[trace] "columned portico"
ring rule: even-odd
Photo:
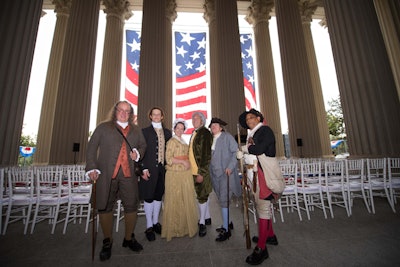
[[[97,113],[97,124],[106,119],[109,112],[115,103],[121,99],[121,76],[122,54],[124,27],[124,20],[128,19],[132,16],[132,12],[130,10],[130,5],[128,1],[112,0],[103,0],[105,7],[104,11],[107,15],[106,17],[107,21],[105,35],[103,54],[103,58],[100,81],[99,99]]]
[[[400,108],[399,99],[384,42],[374,6],[373,0],[354,0],[350,1],[342,0],[324,0],[326,18],[331,40],[338,80],[350,153],[351,157],[398,157],[400,153],[400,144],[399,140],[400,132]]]
[[[0,44],[0,119],[0,166],[4,166],[15,165],[18,159],[20,137],[21,135],[26,102],[33,57],[39,22],[42,12],[42,1],[6,0],[1,2],[0,16],[2,23],[0,23],[0,31],[2,40]]]
[[[52,45],[50,55],[42,104],[37,140],[37,150],[35,154],[34,161],[34,165],[45,165],[49,163],[50,149],[51,145],[50,141],[52,137],[57,98],[58,88],[62,58],[68,22],[72,0],[59,0],[55,1],[55,11],[57,19],[55,27]]]
[[[228,132],[234,135],[237,131],[238,116],[245,110],[245,103],[241,55],[240,40],[238,24],[238,17],[236,1],[205,0],[205,12],[204,16],[209,25],[210,43],[210,62],[211,92],[211,104],[213,116],[221,118],[229,124],[226,127]]]
[[[75,160],[78,162],[84,162],[85,158],[85,153],[88,140],[90,112],[93,80],[95,53],[98,21],[100,6],[100,0],[89,0],[83,1],[77,0],[73,0],[65,40],[65,44],[61,66],[54,121],[52,137],[47,141],[51,143],[49,162],[51,164],[73,164]],[[79,144],[80,148],[76,156],[73,152],[74,144]]]
[[[275,1],[275,6],[281,54],[282,67],[286,104],[288,119],[289,132],[291,156],[296,157],[319,157],[323,156],[324,152],[322,145],[321,137],[318,125],[318,111],[315,104],[315,93],[313,88],[305,39],[297,0],[287,0],[283,1]]]
[[[259,100],[260,110],[264,116],[267,123],[274,132],[276,139],[276,156],[279,158],[285,157],[284,148],[281,128],[279,107],[278,102],[278,97],[276,85],[275,73],[273,59],[269,29],[269,24],[270,14],[274,5],[274,0],[253,0],[246,19],[249,23],[253,25],[255,44],[255,51],[257,62],[257,71],[259,94]]]

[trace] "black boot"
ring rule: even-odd
[[[145,232],[146,236],[146,237],[148,240],[149,241],[154,241],[155,239],[155,233],[152,227],[148,228],[147,228]]]
[[[108,260],[111,256],[112,243],[110,238],[107,238],[103,240],[103,244],[102,249],[100,253],[100,260],[103,261]]]
[[[233,230],[234,229],[233,222],[230,222],[228,226],[229,228],[229,230]],[[216,229],[216,230],[218,233],[222,231],[224,229],[225,230],[222,225],[221,227]]]
[[[268,258],[269,256],[268,251],[266,246],[264,250],[263,250],[257,246],[256,246],[252,254],[247,257],[245,262],[251,265],[257,265],[261,264],[264,260]]]
[[[131,240],[127,240],[124,238],[122,246],[125,247],[129,247],[132,251],[139,252],[142,250],[143,250],[143,248],[141,244],[137,242],[136,238],[135,240],[135,236],[132,232]]]
[[[200,237],[204,237],[206,235],[207,231],[207,229],[205,225],[203,224],[199,224],[199,231],[198,233]]]
[[[224,228],[222,228],[222,229],[219,233],[218,237],[216,239],[217,242],[221,242],[227,240],[231,235],[231,233],[229,229],[228,231]]]
[[[154,224],[153,227],[154,232],[160,235],[161,235],[162,229],[162,227],[160,223],[156,223],[158,224]]]

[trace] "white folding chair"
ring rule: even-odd
[[[285,180],[286,185],[284,190],[281,195],[280,199],[278,201],[279,209],[281,217],[281,221],[284,222],[283,208],[287,208],[287,212],[292,212],[295,210],[297,211],[300,221],[302,221],[301,210],[300,211],[298,192],[298,178],[299,180],[298,171],[298,167],[297,163],[292,163],[280,162],[280,166],[282,174]]]
[[[28,226],[30,222],[31,212],[33,207],[38,199],[34,193],[34,172],[33,168],[29,167],[13,167],[8,170],[7,174],[8,178],[9,194],[9,202],[6,214],[6,219],[4,224],[3,235],[5,235],[9,224],[15,222],[22,220],[24,225],[24,234],[28,233],[27,232]]]
[[[31,228],[31,232],[32,234],[37,223],[46,219],[49,219],[49,224],[53,224],[52,225],[51,233],[53,234],[55,230],[56,224],[63,222],[66,218],[59,219],[59,215],[61,211],[65,211],[67,208],[67,204],[69,199],[68,194],[63,192],[65,186],[63,183],[64,179],[63,172],[62,168],[57,167],[55,168],[38,168],[36,172],[36,187],[37,201]]]
[[[334,218],[333,210],[332,206],[335,205],[346,209],[347,216],[350,216],[348,205],[348,197],[346,191],[346,185],[344,175],[345,171],[344,170],[344,162],[341,160],[337,161],[324,161],[324,177],[321,176],[321,184],[322,192],[326,194],[326,197],[331,215],[332,218]]]
[[[5,168],[0,168],[0,233],[2,233],[3,228],[2,224],[3,218],[3,209],[4,207],[8,207],[10,201],[9,192],[9,188],[7,179],[5,178],[6,176]]]
[[[375,214],[374,196],[383,197],[387,199],[390,206],[395,213],[395,210],[391,198],[389,191],[389,187],[387,178],[386,165],[386,158],[376,158],[372,159],[366,159],[367,165],[367,174],[364,181],[363,186],[363,191],[367,198],[369,206],[367,208],[370,213],[372,209],[372,213]]]
[[[393,206],[393,208],[395,208],[395,204],[397,204],[397,198],[400,197],[400,158],[389,158],[387,159],[388,163],[388,173],[389,187],[391,199]]]
[[[325,220],[327,217],[321,185],[321,162],[315,162],[309,163],[300,163],[300,177],[301,181],[298,185],[298,194],[303,196],[304,208],[302,208],[306,211],[308,219],[310,220],[310,211],[314,210],[314,208],[318,208],[322,210],[324,214]]]
[[[90,221],[91,209],[91,200],[92,184],[89,178],[87,178],[85,174],[85,170],[78,167],[71,167],[67,169],[68,183],[68,203],[64,225],[63,233],[65,235],[68,224],[72,222],[76,223],[79,218],[79,223],[81,223],[82,219],[86,219],[85,233],[87,233]]]
[[[365,179],[365,159],[347,159],[344,161],[345,165],[345,179],[349,212],[351,216],[355,197],[356,198],[361,198],[364,202],[367,209],[369,212],[369,206],[367,197],[363,188],[363,182]]]

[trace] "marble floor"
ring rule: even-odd
[[[232,201],[230,208],[230,215],[234,225],[231,238],[223,243],[215,242],[217,234],[215,229],[221,225],[220,211],[214,194],[211,194],[211,208],[212,222],[205,237],[175,238],[168,242],[158,236],[154,242],[148,242],[145,236],[145,216],[139,217],[135,233],[138,241],[143,245],[144,249],[141,253],[135,253],[122,246],[124,223],[120,222],[119,231],[113,235],[114,241],[111,260],[100,262],[98,255],[102,245],[102,235],[100,231],[97,237],[95,258],[93,263],[91,257],[91,230],[86,235],[84,224],[69,224],[66,235],[62,235],[62,226],[58,225],[54,234],[51,234],[51,227],[45,222],[38,223],[33,234],[23,235],[23,224],[19,222],[9,225],[6,235],[0,235],[0,267],[15,266],[59,266],[114,266],[248,266],[244,259],[253,251],[246,248],[242,215],[241,201]],[[393,213],[385,199],[376,199],[376,214],[369,214],[361,200],[355,200],[352,217],[347,217],[345,210],[338,207],[334,208],[334,218],[325,219],[321,210],[312,211],[310,221],[303,213],[303,221],[299,220],[297,213],[288,213],[284,211],[284,223],[276,210],[274,228],[279,241],[279,246],[268,246],[269,258],[260,266],[400,266],[400,206],[397,202],[397,213]],[[257,227],[250,213],[250,228],[251,236],[257,234]]]

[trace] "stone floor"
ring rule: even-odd
[[[58,225],[52,236],[50,226],[45,222],[38,224],[33,234],[23,235],[23,226],[21,222],[9,225],[6,235],[0,237],[0,267],[15,266],[59,266],[114,266],[248,266],[244,259],[253,251],[246,248],[243,226],[241,202],[236,206],[236,201],[231,202],[230,214],[235,226],[230,240],[220,243],[215,242],[216,233],[214,229],[221,225],[221,217],[214,193],[211,197],[211,208],[212,222],[205,237],[183,238],[175,238],[168,242],[158,236],[155,242],[148,242],[145,237],[145,217],[140,215],[136,229],[136,237],[145,249],[139,255],[121,246],[125,227],[121,221],[119,231],[114,236],[114,242],[111,260],[101,263],[98,256],[102,243],[101,231],[97,237],[95,260],[91,261],[91,231],[85,235],[84,224],[69,224],[66,235],[62,235],[62,226]],[[261,266],[267,266],[400,266],[400,204],[396,206],[398,213],[393,213],[385,199],[376,199],[376,215],[369,214],[361,201],[356,199],[352,216],[348,217],[343,209],[338,207],[334,209],[334,218],[325,219],[321,210],[314,210],[309,221],[303,213],[303,221],[299,220],[297,213],[284,213],[285,222],[281,221],[279,212],[275,212],[276,219],[274,229],[279,241],[279,246],[268,246],[270,256]],[[257,233],[257,228],[251,216],[250,225],[251,236]]]

